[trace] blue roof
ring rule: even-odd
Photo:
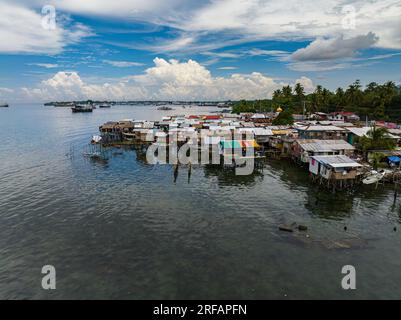
[[[396,163],[400,163],[401,162],[401,158],[396,156],[392,156],[388,157],[389,161]]]

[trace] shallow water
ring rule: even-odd
[[[181,167],[175,183],[172,167],[167,165],[154,166],[146,164],[134,150],[110,150],[108,162],[94,162],[81,155],[92,135],[98,133],[98,126],[107,121],[128,118],[158,120],[163,114],[206,113],[207,108],[188,108],[165,112],[149,106],[115,106],[110,109],[99,109],[90,114],[72,114],[70,109],[48,107],[32,104],[0,109],[0,295],[2,299],[42,298],[147,299],[310,299],[401,298],[401,245],[400,241],[401,201],[393,205],[393,192],[390,187],[367,188],[335,194],[320,189],[311,183],[306,171],[289,162],[267,161],[263,171],[246,177],[239,177],[211,166],[193,166],[189,181],[187,167]],[[41,288],[41,267],[48,264],[54,265],[57,271],[57,290],[47,292]],[[357,272],[357,289],[352,291],[341,290],[341,267],[348,264],[355,265]],[[278,230],[279,223],[301,222],[309,227],[307,232],[284,233]],[[352,248],[339,248],[345,244]]]

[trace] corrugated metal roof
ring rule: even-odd
[[[309,126],[300,126],[296,128],[297,130],[306,131],[346,131],[344,130],[346,129],[335,126],[329,125],[325,126],[319,125],[313,125]]]
[[[351,128],[347,128],[347,130],[360,137],[365,136],[370,129],[371,131],[371,127],[349,127]]]
[[[306,139],[304,140],[297,140],[298,144],[300,145],[302,149],[306,151],[317,152],[331,152],[341,150],[354,150],[355,148],[344,140],[318,140]]]
[[[327,165],[334,168],[353,167],[361,167],[362,165],[356,162],[348,157],[344,155],[335,155],[331,156],[314,156],[310,158],[313,159],[319,162],[320,163]]]
[[[360,137],[365,136],[366,136],[369,131],[372,130],[372,127],[362,127],[358,128],[354,127],[356,128],[347,128],[347,130],[348,130],[354,134]],[[390,133],[387,134],[388,138],[398,139],[399,137]],[[389,132],[391,132],[390,129]]]

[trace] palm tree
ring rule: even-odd
[[[367,133],[367,134],[359,139],[359,147],[363,152],[366,160],[367,158],[367,154],[369,151],[392,150],[396,147],[396,143],[394,139],[390,138],[388,130],[386,128],[382,127],[373,126]]]
[[[344,99],[345,95],[345,94],[344,90],[340,87],[336,90],[335,95],[335,103],[336,111],[340,111],[340,108],[344,107],[345,103]]]
[[[295,88],[294,86],[294,91],[297,98],[297,100],[299,103],[303,101],[305,97],[305,93],[304,88],[301,83],[296,83]]]
[[[280,89],[278,89],[274,91],[273,94],[273,101],[276,101],[281,97],[282,93]]]
[[[353,106],[360,106],[363,96],[363,92],[361,91],[361,87],[360,80],[356,80],[354,83],[349,86],[345,93],[346,94],[347,102]]]

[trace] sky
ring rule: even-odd
[[[53,0],[0,0],[0,101],[31,102],[90,99],[99,100],[227,100],[271,98],[273,91],[285,85],[302,84],[307,92],[312,92],[318,84],[333,90],[339,87],[346,87],[358,78],[363,83],[392,81],[401,84],[401,0],[296,0]]]

